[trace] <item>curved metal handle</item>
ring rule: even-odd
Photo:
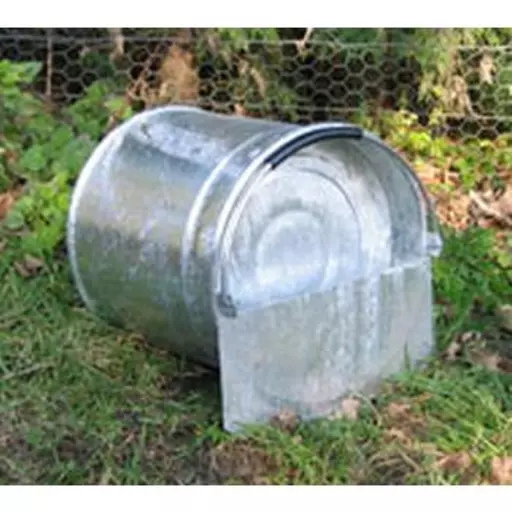
[[[412,179],[418,188],[421,195],[425,203],[426,209],[426,227],[427,233],[426,250],[431,257],[438,257],[441,253],[444,242],[442,233],[435,210],[434,204],[425,186],[411,166],[407,163],[403,157],[386,144],[378,137],[375,134],[364,131],[363,136],[376,144],[383,150],[389,153],[402,164],[404,170],[408,171],[408,176]]]
[[[291,141],[287,145],[282,148],[275,154],[270,157],[264,162],[274,168],[279,165],[293,154],[305,147],[321,141],[344,138],[359,139],[364,136],[364,131],[359,127],[347,124],[347,125],[320,127],[317,131],[310,133],[306,133]]]
[[[293,154],[308,146],[320,141],[339,139],[346,139],[359,140],[365,138],[375,143],[381,148],[391,153],[393,157],[402,163],[402,172],[407,172],[408,176],[415,182],[424,201],[426,207],[427,251],[431,257],[438,256],[443,246],[442,235],[432,202],[424,185],[410,166],[394,151],[376,136],[355,125],[338,123],[321,126],[316,126],[314,131],[305,132],[288,141],[280,147],[275,149],[265,158],[259,162],[260,175],[272,171]],[[220,280],[219,285],[215,294],[217,306],[222,313],[227,316],[237,316],[237,306],[232,297],[226,292],[225,277],[221,269],[219,276]]]

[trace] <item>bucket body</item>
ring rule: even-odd
[[[105,137],[84,167],[74,191],[68,222],[68,250],[75,281],[86,306],[108,321],[143,334],[150,340],[205,364],[219,365],[218,335],[219,317],[230,319],[311,293],[321,293],[380,275],[394,268],[421,262],[440,251],[441,243],[433,212],[425,191],[413,172],[393,151],[373,135],[346,123],[326,123],[304,127],[289,124],[219,115],[189,107],[169,106],[138,114]]]

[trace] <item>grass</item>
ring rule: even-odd
[[[492,482],[501,479],[512,451],[512,375],[471,357],[471,341],[456,360],[446,361],[437,355],[424,370],[401,375],[384,385],[378,397],[362,399],[357,420],[340,419],[257,427],[235,436],[221,430],[217,375],[148,346],[138,337],[101,324],[81,307],[65,265],[57,263],[32,277],[22,276],[10,265],[4,264],[0,290],[0,484],[177,484],[228,483],[319,484],[444,484]],[[441,350],[459,334],[475,328],[492,344],[493,350],[511,348],[511,336],[499,328],[492,308],[510,298],[509,277],[489,260],[488,231],[449,236],[445,257],[436,265],[437,319]]]
[[[112,125],[134,114],[124,95],[114,97],[108,81],[94,82],[81,99],[54,112],[25,88],[41,72],[41,64],[0,61],[0,214],[0,484],[83,484],[260,483],[289,484],[366,483],[512,483],[512,336],[495,313],[498,307],[512,303],[512,239],[509,231],[500,231],[502,249],[498,250],[494,229],[468,229],[460,233],[448,232],[446,248],[435,266],[436,316],[439,350],[424,370],[400,375],[385,384],[377,397],[352,397],[353,420],[348,417],[304,423],[282,415],[270,426],[252,428],[237,436],[222,432],[217,375],[146,345],[139,337],[101,324],[82,307],[70,279],[65,257],[60,253],[71,187],[91,150]],[[414,115],[401,110],[359,120],[364,126],[378,133],[412,163],[438,200],[437,209],[441,221],[461,229],[474,224],[496,226],[496,219],[476,218],[467,195],[469,189],[497,200],[496,191],[512,187],[510,137],[507,133],[493,141],[475,140],[463,144],[444,137],[433,137]],[[499,218],[512,215],[501,211]]]

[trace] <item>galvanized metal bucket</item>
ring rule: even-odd
[[[109,322],[146,334],[148,339],[205,364],[220,366],[225,429],[234,430],[241,424],[265,421],[285,406],[305,418],[332,413],[346,393],[371,390],[384,378],[430,354],[433,344],[430,260],[440,253],[442,244],[436,218],[424,187],[406,163],[377,137],[351,124],[325,123],[306,127],[246,118],[222,116],[191,107],[171,106],[140,113],[105,137],[84,167],[75,188],[68,220],[68,250],[75,281],[86,306]]]

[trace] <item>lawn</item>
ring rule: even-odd
[[[441,343],[456,340],[423,371],[401,376],[384,386],[379,396],[354,399],[346,418],[301,424],[293,418],[278,418],[273,426],[258,428],[234,437],[221,431],[217,376],[145,345],[138,337],[102,325],[81,306],[69,279],[66,263],[38,269],[33,278],[4,264],[0,308],[0,483],[131,484],[244,482],[249,483],[442,483],[510,481],[512,446],[512,378],[505,363],[507,343],[510,350],[512,336],[500,327],[500,319],[457,306],[449,322],[439,307],[438,336]],[[468,304],[486,287],[485,272],[472,271],[457,259],[457,250],[477,266],[485,254],[466,252],[471,237],[449,239],[444,269],[457,268],[453,284],[439,269],[437,282],[448,300],[464,300],[449,296],[450,289],[463,291]],[[498,348],[503,359],[492,358]],[[503,283],[503,297],[511,290]],[[460,354],[453,350],[463,344]]]
[[[137,335],[106,326],[84,309],[73,286],[62,241],[70,187],[92,143],[96,127],[86,123],[80,109],[68,112],[65,120],[48,116],[36,126],[33,109],[41,108],[21,91],[17,99],[29,113],[20,125],[19,103],[11,107],[17,122],[2,127],[0,165],[0,484],[195,484],[210,483],[299,484],[451,484],[512,483],[512,348],[511,315],[512,291],[510,213],[499,197],[512,187],[510,141],[489,141],[461,144],[442,139],[425,139],[426,133],[394,116],[393,130],[374,126],[392,145],[406,155],[437,199],[446,239],[445,251],[435,265],[436,318],[438,350],[422,370],[401,375],[383,384],[381,391],[372,397],[355,396],[345,401],[342,417],[307,422],[282,414],[268,426],[255,427],[233,436],[222,431],[217,374],[153,348]],[[95,114],[89,118],[107,125],[112,121]],[[32,135],[24,139],[21,126]]]

